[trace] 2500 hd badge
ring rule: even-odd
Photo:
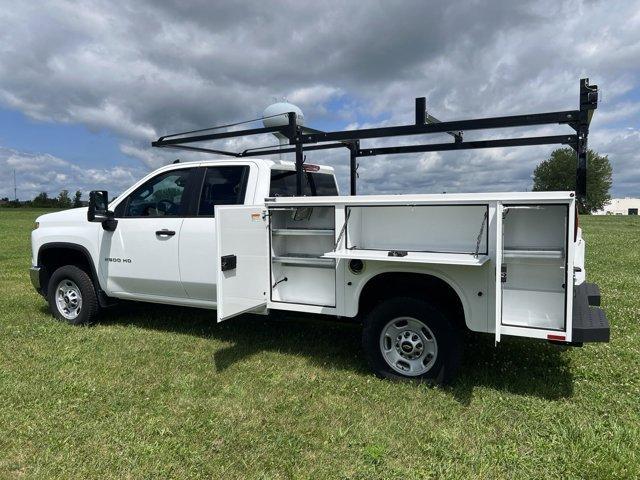
[[[123,263],[132,263],[132,260],[128,258],[104,257],[106,262]]]

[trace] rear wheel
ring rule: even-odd
[[[54,316],[60,320],[76,325],[90,323],[98,311],[98,301],[93,283],[88,273],[73,265],[66,265],[55,270],[48,281],[48,298],[49,306]]]
[[[374,308],[366,317],[363,332],[363,348],[369,364],[373,371],[380,377],[394,379],[414,379],[439,384],[446,384],[452,381],[459,365],[461,354],[461,344],[458,330],[447,318],[441,309],[422,300],[409,297],[396,297],[383,302]]]

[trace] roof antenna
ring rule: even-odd
[[[266,127],[280,127],[289,125],[288,114],[290,112],[294,112],[296,115],[296,122],[298,126],[304,125],[304,116],[302,111],[299,107],[288,102],[283,97],[283,100],[270,105],[263,111],[263,125]],[[272,132],[278,138],[279,144],[279,148],[282,149],[288,144],[289,140],[286,136],[279,132]],[[282,161],[282,153],[279,153],[278,159]]]
[[[175,160],[171,163],[174,164],[180,163],[180,159],[179,158]]]

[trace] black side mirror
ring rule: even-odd
[[[89,195],[89,204],[87,214],[87,220],[90,222],[102,223],[103,229],[110,231],[116,230],[117,222],[114,217],[114,213],[108,210],[108,191],[91,191]]]

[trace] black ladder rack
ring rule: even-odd
[[[288,123],[282,126],[254,128],[210,133],[226,127],[254,122],[260,119],[212,128],[163,136],[151,143],[154,147],[179,149],[224,155],[240,158],[261,156],[279,153],[295,153],[297,185],[297,194],[302,195],[304,151],[340,148],[347,148],[350,153],[350,194],[356,196],[357,158],[379,155],[502,147],[541,145],[567,145],[573,148],[577,153],[576,192],[579,201],[586,197],[587,155],[587,144],[590,122],[598,101],[598,87],[585,78],[580,80],[579,108],[575,110],[442,122],[427,114],[425,97],[416,98],[416,124],[362,129],[325,132],[298,125],[295,112],[287,113]],[[463,132],[467,130],[488,130],[501,128],[535,126],[549,124],[569,125],[575,132],[571,134],[468,141],[463,141]],[[277,149],[271,146],[249,149],[239,152],[233,152],[193,146],[188,144],[277,132],[288,138],[291,147]],[[360,140],[366,139],[436,133],[448,133],[454,138],[454,142],[372,148],[360,148]]]

